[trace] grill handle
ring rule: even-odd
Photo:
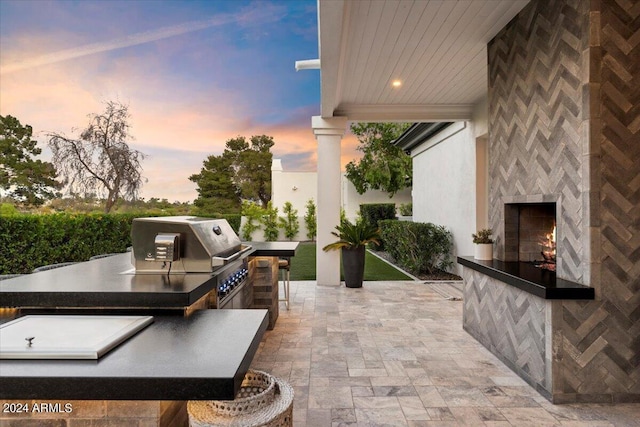
[[[228,257],[221,257],[215,256],[211,258],[212,267],[217,267],[222,266],[238,258],[245,253],[251,250],[253,246],[245,245],[245,247],[239,251],[233,254]]]

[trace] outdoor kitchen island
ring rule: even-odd
[[[217,281],[214,274],[136,275],[131,272],[131,254],[127,253],[24,276],[0,282],[0,304],[5,320],[24,315],[48,314],[99,315],[138,315],[153,316],[153,323],[96,360],[0,360],[0,398],[6,408],[16,410],[0,413],[0,420],[11,420],[12,425],[29,424],[31,417],[54,420],[96,420],[126,423],[148,422],[152,425],[184,425],[186,418],[186,400],[202,399],[213,400],[233,399],[249,367],[268,324],[267,310],[201,310]],[[47,414],[23,411],[37,403],[45,403],[59,411]],[[39,341],[35,331],[34,346]],[[217,274],[225,276],[223,267]],[[8,344],[0,341],[0,348]]]
[[[246,242],[245,244],[252,246],[253,250],[249,258],[249,266],[250,276],[253,282],[253,308],[261,308],[268,309],[269,313],[269,324],[268,329],[273,329],[278,318],[279,314],[279,300],[280,302],[278,279],[279,281],[279,259],[284,258],[290,260],[290,258],[295,256],[299,242]]]
[[[186,426],[186,400],[226,400],[234,398],[268,326],[270,317],[267,310],[209,310],[215,300],[219,303],[222,286],[228,284],[230,290],[223,297],[227,308],[233,308],[227,298],[252,296],[252,278],[247,267],[254,254],[250,245],[242,245],[242,256],[228,255],[229,262],[217,267],[213,272],[180,272],[180,266],[169,273],[134,271],[135,259],[131,253],[120,254],[0,281],[0,323],[35,315],[66,316],[153,316],[153,322],[95,360],[0,360],[0,402],[6,410],[0,413],[0,423],[10,422],[11,426],[32,425],[36,418],[45,425],[65,425],[94,424]],[[18,340],[17,346],[36,348],[40,337],[36,331]],[[263,248],[262,255],[274,255],[268,248]],[[0,349],[5,350],[9,345],[2,339]],[[183,247],[182,256],[190,250]],[[82,341],[72,345],[82,347]]]

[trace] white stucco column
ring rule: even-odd
[[[341,140],[346,130],[347,118],[343,117],[323,118],[315,115],[312,119],[312,126],[317,142],[317,175],[318,179],[317,200],[317,258],[316,269],[317,285],[340,286],[340,255],[339,251],[324,252],[321,248],[337,239],[331,233],[339,223],[340,217],[341,193]]]

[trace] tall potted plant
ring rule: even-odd
[[[342,261],[344,273],[345,285],[351,288],[357,288],[362,287],[364,274],[365,258],[365,248],[368,243],[379,245],[380,241],[379,230],[376,226],[370,224],[363,220],[359,220],[353,223],[345,219],[336,227],[336,231],[331,233],[340,240],[323,247],[323,251],[336,250],[340,249],[342,254]]]
[[[492,233],[492,229],[481,229],[476,234],[472,234],[473,239],[473,243],[476,244],[475,249],[474,258],[480,260],[493,260],[493,245],[494,241],[491,237]]]

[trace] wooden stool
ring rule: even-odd
[[[290,271],[290,258],[284,258],[283,259],[279,259],[278,263],[278,267],[282,274],[282,281],[284,289],[284,298],[278,300],[280,301],[284,301],[287,310],[289,310]]]

